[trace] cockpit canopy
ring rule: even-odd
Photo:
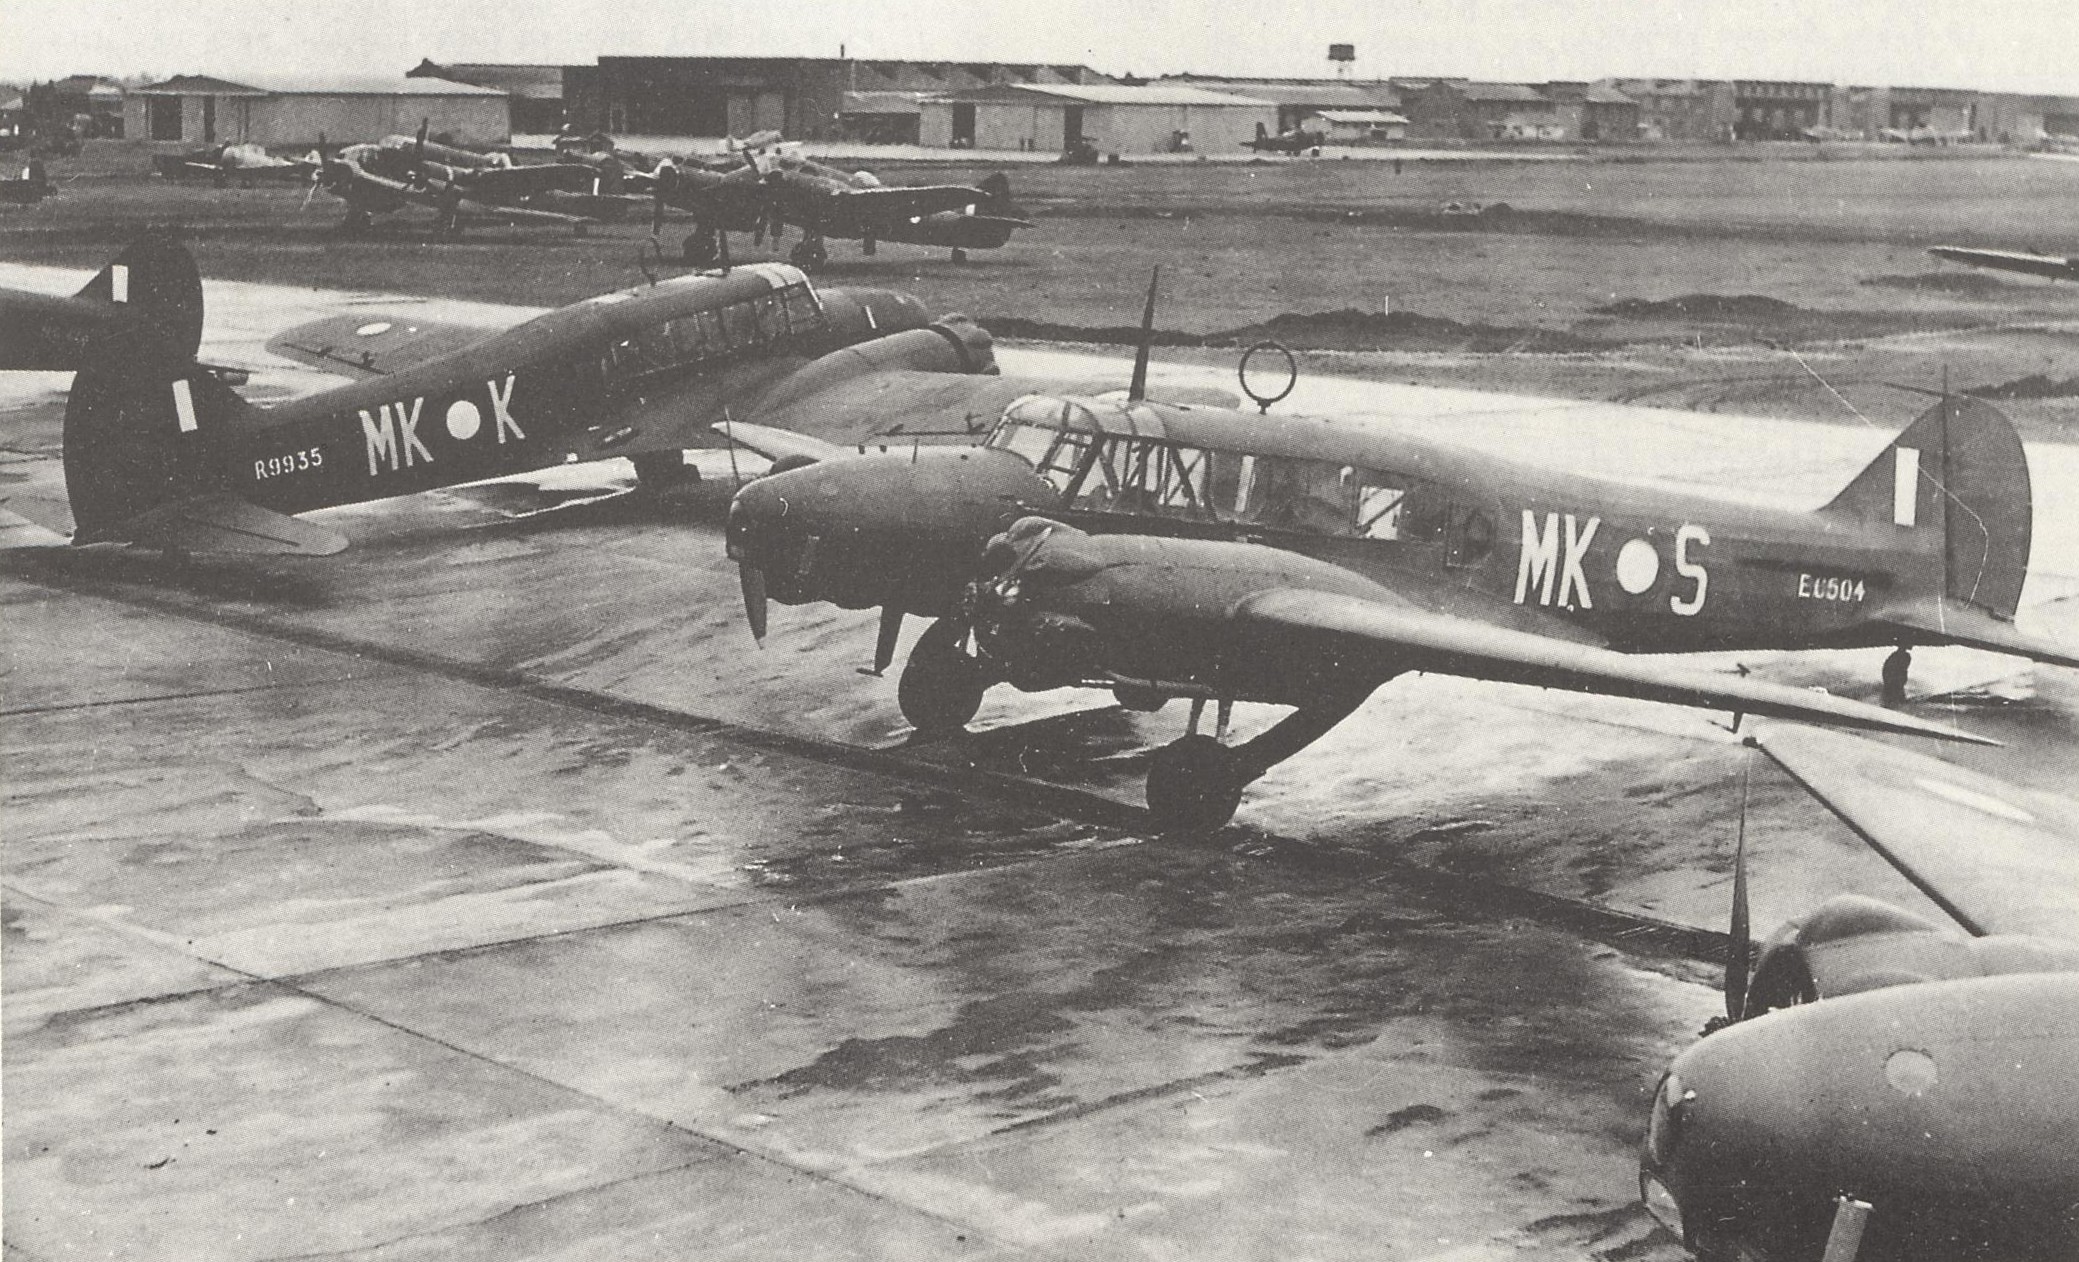
[[[1014,400],[1003,412],[985,444],[1021,456],[1061,494],[1064,510],[1241,524],[1319,535],[1411,542],[1442,541],[1451,509],[1447,497],[1431,482],[1394,471],[1203,445],[1175,437],[1161,410],[1140,402],[1031,395]]]
[[[778,343],[819,338],[827,332],[828,321],[821,301],[806,276],[794,269],[772,269],[773,281],[752,287],[736,286],[742,293],[717,292],[713,305],[687,311],[622,335],[610,343],[602,358],[602,370],[609,389],[638,385],[656,376],[757,355]]]

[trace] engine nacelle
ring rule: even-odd
[[[2079,971],[2079,947],[2034,937],[1969,937],[1951,928],[1877,900],[1859,895],[1838,895],[1807,915],[1785,923],[1762,945],[1741,1016],[1750,1017],[1776,1009],[1897,985],[2027,972]]]

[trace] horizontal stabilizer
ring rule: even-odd
[[[2023,632],[2011,622],[1996,618],[1980,608],[1949,598],[1932,607],[1887,609],[1875,621],[1880,624],[1894,626],[1909,631],[1912,643],[1962,646],[2022,657],[2052,665],[2079,668],[2079,646],[2071,647]]]
[[[1731,711],[1735,713],[1825,723],[1991,745],[1999,742],[1903,713],[1827,694],[1748,678],[1710,674],[1657,659],[1634,656],[1406,606],[1332,592],[1291,588],[1251,596],[1234,611],[1235,618],[1300,638],[1329,637],[1336,656],[1349,663],[1374,654],[1388,670],[1414,670]]]
[[[220,494],[196,497],[163,505],[102,534],[98,541],[121,541],[148,548],[189,553],[219,553],[321,556],[335,555],[347,546],[347,539],[335,530],[257,506],[236,496]]]

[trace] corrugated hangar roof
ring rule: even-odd
[[[843,93],[840,108],[841,114],[876,115],[915,115],[921,112],[920,99],[929,93],[910,91],[876,90],[872,91],[848,91]]]
[[[1237,95],[1181,86],[1153,84],[1138,86],[1102,84],[1069,85],[1063,84],[999,84],[984,88],[936,94],[928,99],[939,101],[996,101],[1017,100],[1034,94],[1087,104],[1162,105],[1184,105],[1218,107],[1270,107],[1273,102]]]
[[[136,90],[145,95],[350,95],[426,97],[479,96],[507,96],[501,90],[427,77],[379,76],[245,76],[236,82],[200,75],[183,75]]]
[[[1383,110],[1355,110],[1325,109],[1316,111],[1316,116],[1333,123],[1368,124],[1407,124],[1410,120],[1401,114]]]

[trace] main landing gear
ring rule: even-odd
[[[1194,730],[1156,751],[1151,761],[1145,790],[1148,808],[1159,830],[1176,836],[1209,833],[1231,821],[1246,787],[1273,767],[1304,749],[1347,717],[1368,697],[1370,690],[1360,688],[1332,702],[1299,708],[1264,733],[1241,745],[1229,747]]]
[[[701,481],[700,469],[686,463],[683,452],[678,451],[640,453],[629,458],[636,472],[638,489],[648,494],[659,495],[696,485]]]
[[[1895,708],[1902,706],[1906,700],[1906,686],[1910,670],[1911,656],[1909,647],[1901,645],[1887,658],[1882,669],[1882,701],[1885,706]]]
[[[712,229],[699,229],[685,237],[682,246],[682,259],[688,266],[705,267],[715,264],[724,256],[724,248],[720,233]]]
[[[790,262],[806,271],[821,267],[828,259],[828,251],[823,239],[818,236],[806,236],[790,251],[789,258]]]
[[[913,647],[898,682],[898,704],[904,716],[923,736],[934,736],[958,730],[974,719],[989,682],[984,664],[964,650],[967,626],[952,619],[939,619],[920,636]]]

